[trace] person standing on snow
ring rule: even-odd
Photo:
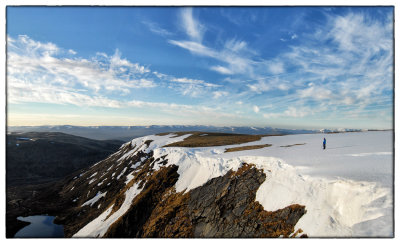
[[[324,137],[323,144],[323,148],[325,151],[326,147],[326,139]]]

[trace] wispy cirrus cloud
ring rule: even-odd
[[[289,106],[287,109],[282,112],[274,113],[265,113],[264,112],[263,117],[267,119],[283,118],[287,117],[292,118],[302,118],[306,116],[314,114],[316,111],[309,107],[302,107],[296,108],[298,107]]]
[[[70,104],[85,104],[89,106],[107,106],[108,101],[111,107],[116,107],[115,102],[106,99],[110,94],[114,93],[125,96],[131,94],[134,89],[148,89],[162,87],[180,92],[184,96],[200,96],[220,86],[203,80],[181,77],[177,77],[150,70],[150,68],[131,61],[123,57],[118,49],[111,55],[99,52],[89,59],[77,56],[77,52],[61,48],[52,43],[43,43],[36,41],[25,35],[21,35],[14,39],[8,36],[7,71],[9,83],[10,102],[23,101],[30,94],[17,92],[24,87],[30,87],[33,96],[47,93],[42,88],[46,87],[46,91],[58,94],[58,98],[49,95],[47,99],[40,102],[48,102],[53,101],[58,104],[74,99],[79,102]],[[59,91],[62,86],[65,92]],[[17,94],[25,94],[23,98]]]
[[[172,40],[167,41],[172,44],[180,47],[189,51],[193,54],[196,55],[215,59],[221,62],[224,65],[214,65],[209,67],[209,69],[218,72],[222,74],[245,74],[243,73],[251,74],[253,73],[253,69],[252,65],[253,61],[245,57],[243,54],[244,51],[239,49],[233,50],[225,48],[221,50],[217,50],[213,48],[208,47],[198,42],[182,40],[183,41]]]
[[[225,91],[217,91],[213,92],[213,98],[216,99],[221,98],[219,97],[224,97],[228,96],[229,93]]]
[[[206,87],[218,87],[220,86],[212,83],[208,83],[203,80],[194,79],[186,78],[187,77],[180,78],[172,77],[170,80],[174,82],[190,84],[194,84],[203,85]]]
[[[210,69],[219,73],[226,75],[231,75],[235,73],[230,69],[226,67],[218,65],[216,66],[211,66]]]
[[[142,75],[151,71],[149,69],[136,63],[132,63],[126,59],[121,58],[121,53],[117,50],[113,55],[109,56],[103,53],[99,53],[90,59],[75,57],[70,58],[63,55],[72,52],[64,50],[51,43],[41,43],[33,40],[26,36],[20,36],[16,39],[8,38],[8,51],[7,56],[8,62],[7,69],[8,77],[12,77],[16,80],[29,78],[29,82],[38,86],[45,84],[51,84],[58,83],[68,87],[79,85],[96,92],[101,90],[110,91],[122,91],[129,94],[130,89],[139,88],[149,88],[157,85],[149,79],[147,79]]]
[[[209,69],[225,75],[252,73],[252,60],[246,57],[249,53],[254,54],[253,50],[249,49],[246,42],[241,40],[231,39],[227,40],[224,45],[220,50],[204,45],[202,41],[205,30],[206,32],[206,27],[193,17],[193,8],[184,8],[181,12],[180,18],[181,18],[184,28],[190,40],[168,40],[169,43],[187,50],[196,55],[215,59],[223,63],[223,65],[213,65],[209,67]]]
[[[378,102],[384,92],[389,92],[392,88],[392,21],[390,17],[385,21],[368,18],[362,13],[352,13],[344,15],[332,15],[326,14],[326,22],[313,33],[303,34],[302,39],[289,47],[288,51],[281,53],[269,60],[258,57],[258,53],[250,48],[247,42],[229,38],[220,49],[203,44],[199,39],[185,40],[169,40],[170,43],[190,51],[194,55],[211,58],[222,63],[217,65],[211,65],[209,69],[228,76],[226,79],[237,80],[234,75],[240,75],[249,79],[243,85],[248,87],[249,91],[259,95],[267,93],[272,95],[277,91],[286,91],[293,99],[291,104],[286,105],[286,110],[290,106],[296,106],[295,102],[300,104],[324,100],[324,104],[319,105],[340,106],[345,105],[364,106]],[[297,33],[290,32],[287,39],[296,40],[300,38]],[[286,115],[295,114],[299,114],[287,112]],[[187,15],[188,19],[194,16]]]
[[[153,22],[149,21],[142,21],[142,25],[143,24],[152,32],[158,35],[165,36],[170,36],[174,34],[168,30],[161,27],[157,24]]]
[[[202,40],[205,29],[205,27],[196,20],[193,16],[193,8],[189,7],[185,7],[187,8],[183,8],[180,14],[181,19],[183,28],[189,37],[193,40],[197,42],[201,42]]]
[[[393,88],[392,81],[393,66],[392,33],[393,27],[391,18],[381,21],[369,18],[361,13],[352,13],[342,16],[327,15],[327,25],[322,26],[313,33],[305,36],[298,45],[292,45],[290,51],[283,53],[276,57],[276,60],[295,72],[285,77],[292,101],[280,108],[282,112],[265,113],[265,118],[292,117],[305,117],[321,112],[325,112],[327,108],[338,116],[347,116],[344,108],[350,109],[360,116],[365,113],[376,114],[376,105],[382,108],[386,105],[389,109],[392,103],[391,92]],[[258,82],[249,85],[250,90],[257,92],[263,91],[269,92],[274,83],[269,80],[264,83]],[[298,107],[302,109],[293,109]]]
[[[9,49],[7,54],[8,60],[7,73],[7,93],[8,103],[13,104],[33,103],[67,105],[74,105],[80,107],[99,107],[117,109],[137,108],[146,110],[151,109],[164,113],[184,118],[190,121],[194,119],[213,117],[221,119],[226,118],[236,118],[236,115],[222,111],[218,108],[201,105],[189,105],[170,102],[157,102],[132,99],[111,98],[107,91],[125,92],[125,89],[154,88],[154,83],[145,76],[151,74],[169,84],[179,84],[170,89],[182,89],[182,94],[187,95],[202,94],[220,86],[202,80],[183,77],[179,78],[155,71],[123,58],[118,50],[112,56],[102,53],[98,53],[91,59],[76,58],[72,59],[61,55],[72,52],[58,47],[54,44],[37,42],[26,36],[21,36],[15,40],[8,36]],[[44,116],[37,114],[31,118],[39,120]],[[134,81],[130,78],[134,75],[138,76]],[[11,116],[25,116],[22,114],[16,115]],[[221,95],[226,94],[222,91]]]

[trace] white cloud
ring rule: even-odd
[[[121,107],[121,102],[114,100],[101,96],[92,96],[80,93],[79,90],[68,88],[62,88],[49,84],[33,85],[35,84],[24,83],[19,80],[15,79],[11,77],[8,81],[8,102],[15,104],[27,102],[43,103],[60,104],[70,104],[78,106],[91,106],[104,107],[117,108]]]
[[[204,80],[190,79],[185,77],[181,78],[171,77],[171,81],[177,82],[179,83],[183,83],[196,85],[200,85],[206,87],[218,87],[220,86],[212,83],[205,82]]]
[[[301,108],[289,107],[284,113],[284,115],[291,117],[296,117],[296,118],[300,117],[304,117],[312,113],[309,108]]]
[[[314,114],[314,111],[307,107],[302,107],[298,108],[291,106],[289,106],[285,111],[276,113],[265,113],[264,112],[263,117],[267,119],[273,119],[275,118],[286,117],[301,118],[311,114]]]
[[[392,49],[392,41],[389,35],[393,28],[386,28],[378,22],[371,19],[367,19],[363,14],[352,14],[352,13],[345,16],[340,16],[333,19],[334,23],[333,27],[328,34],[328,37],[332,38],[339,46],[342,50],[360,53],[367,51],[365,50],[379,51],[380,49],[384,50],[388,50]]]
[[[168,40],[169,43],[185,49],[196,55],[212,58],[222,62],[226,64],[225,66],[219,65],[214,65],[209,68],[212,70],[218,72],[222,74],[241,74],[252,75],[253,71],[253,67],[251,67],[257,63],[247,57],[252,56],[258,54],[247,47],[247,43],[243,41],[237,41],[233,39],[227,41],[221,50],[216,50],[218,49],[208,47],[202,44],[200,39],[193,38],[189,41],[185,40],[177,41],[179,40]]]
[[[250,89],[250,90],[259,94],[263,92],[265,92],[271,90],[271,87],[264,81],[258,81],[257,83],[249,85],[247,85]]]
[[[318,111],[324,106],[328,106],[332,110],[342,110],[344,105],[348,108],[362,108],[361,111],[377,114],[368,107],[377,104],[382,107],[390,105],[392,99],[389,95],[393,88],[392,82],[393,64],[392,36],[393,26],[391,17],[383,21],[369,17],[363,13],[355,14],[351,13],[343,16],[328,15],[327,23],[319,28],[311,35],[304,35],[301,44],[290,46],[291,51],[277,56],[276,60],[284,64],[285,69],[295,70],[293,75],[288,73],[282,86],[270,80],[265,84],[258,82],[249,86],[250,90],[268,90],[267,87],[275,87],[282,90],[296,90],[295,97],[292,102],[306,103],[310,101],[317,101],[314,109]],[[285,111],[287,116],[291,115],[295,117],[307,116],[311,113],[306,110],[299,111],[293,109]],[[267,115],[272,118],[277,115]]]
[[[193,18],[193,9],[190,7],[186,7],[182,9],[181,14],[181,18],[183,27],[189,37],[193,40],[198,41],[196,42],[201,42],[203,36],[204,30],[204,26],[200,24],[197,20]]]
[[[267,113],[263,114],[263,117],[267,119],[271,119],[280,117],[282,115],[279,113]]]
[[[183,41],[169,40],[168,42],[172,44],[188,50],[194,54],[202,56],[213,57],[211,58],[216,58],[218,57],[218,53],[212,49],[205,46],[200,43],[192,41]]]
[[[136,63],[132,63],[126,59],[121,58],[120,52],[117,49],[114,55],[110,56],[100,53],[91,59],[77,58],[67,58],[61,55],[63,52],[68,53],[72,52],[64,50],[51,43],[44,44],[35,41],[26,36],[20,36],[9,45],[7,56],[7,69],[8,79],[19,80],[38,86],[58,83],[64,86],[71,88],[77,85],[81,85],[93,91],[98,92],[101,90],[110,91],[122,91],[126,94],[130,89],[154,87],[157,85],[150,80],[142,78],[141,75],[149,72],[149,69]]]
[[[89,59],[78,57],[68,58],[73,50],[65,50],[51,43],[43,43],[32,40],[27,36],[20,36],[15,39],[8,37],[7,69],[8,97],[10,103],[33,102],[63,104],[71,104],[79,106],[97,106],[117,108],[121,107],[122,96],[126,96],[133,93],[132,89],[163,87],[180,92],[184,96],[196,97],[211,92],[220,85],[215,84],[198,79],[180,78],[154,71],[145,66],[130,61],[122,56],[121,52],[117,49],[111,56],[100,52]],[[108,98],[113,94],[119,94],[121,98],[117,100]]]
[[[160,26],[153,22],[149,21],[142,21],[143,24],[152,32],[159,35],[164,36],[169,36],[173,34],[169,31],[165,29],[160,27]]]
[[[271,76],[273,77],[266,77],[255,79],[255,82],[247,85],[251,91],[256,93],[259,94],[270,91],[275,90],[280,90],[285,91],[290,89],[289,82],[278,77],[277,77]]]
[[[281,62],[271,62],[268,67],[272,74],[276,74],[283,73],[285,71],[284,68],[284,64]]]
[[[211,90],[215,88],[220,87],[221,86],[216,84],[205,82],[204,80],[192,79],[184,77],[180,78],[175,77],[171,76],[169,76],[165,77],[165,79],[170,81],[169,86],[170,89],[173,89],[178,91],[183,95],[185,96],[198,97],[207,93]]]
[[[77,52],[71,49],[69,49],[68,52],[69,53],[73,55],[76,55],[77,53]]]
[[[213,91],[214,99],[217,99],[221,97],[225,97],[228,96],[229,93],[224,91],[215,91],[214,93]]]
[[[321,87],[317,87],[313,85],[303,90],[300,90],[298,91],[300,98],[306,98],[310,97],[315,99],[317,100],[330,99],[333,97],[331,91],[326,89],[326,88]]]
[[[244,41],[238,41],[234,39],[229,39],[225,44],[225,48],[232,51],[236,53],[238,53],[242,51],[249,51],[248,46],[247,48],[247,43]]]
[[[260,110],[258,106],[254,105],[253,107],[253,111],[256,113],[258,113]]]
[[[289,85],[285,84],[279,84],[277,88],[280,90],[285,91],[289,89],[290,89]]]
[[[152,102],[137,100],[129,100],[125,101],[108,98],[100,95],[83,94],[77,89],[64,87],[60,87],[50,84],[41,84],[40,86],[26,82],[22,80],[10,77],[8,81],[8,102],[12,104],[29,103],[36,103],[67,104],[83,107],[87,106],[92,107],[123,108],[132,108],[155,109],[161,112],[173,114],[179,114],[179,116],[188,116],[192,118],[206,116],[211,116],[218,118],[235,117],[235,115],[223,112],[218,109],[200,105],[190,105],[170,103],[160,102]],[[222,91],[221,96],[228,94]]]
[[[211,66],[211,69],[220,73],[231,74],[243,74],[252,75],[253,71],[252,65],[253,61],[247,58],[228,49],[224,49],[220,51],[207,47],[200,43],[191,41],[183,41],[169,40],[169,43],[180,47],[188,50],[192,53],[196,55],[208,57],[221,61],[228,65],[228,67],[221,66],[219,65],[215,66]]]
[[[221,66],[217,65],[219,66],[212,66],[210,69],[218,72],[222,74],[225,74],[230,75],[235,73],[231,70],[225,67]]]
[[[191,79],[184,77],[182,78],[172,78],[171,81],[182,83],[197,84],[204,84],[205,82],[203,80]]]

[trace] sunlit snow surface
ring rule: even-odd
[[[154,159],[166,155],[168,162],[167,166],[173,164],[178,165],[179,178],[175,186],[177,191],[188,191],[202,185],[212,178],[224,175],[231,169],[236,171],[244,162],[255,164],[258,168],[263,169],[267,177],[257,192],[256,200],[260,202],[266,211],[273,211],[295,203],[305,205],[307,212],[299,221],[296,226],[296,230],[300,228],[311,237],[386,237],[393,236],[393,198],[392,194],[393,184],[393,131],[371,132],[324,134],[311,134],[264,137],[259,141],[237,145],[201,148],[161,147],[167,144],[182,140],[189,135],[174,138],[172,134],[165,136],[149,136],[135,139],[130,142],[132,146],[139,145],[147,153],[154,149]],[[112,221],[123,214],[130,203],[125,200],[123,209],[112,215],[116,217],[103,222],[108,213],[109,209],[82,229],[74,236],[101,236],[105,233]],[[259,144],[272,144],[272,146],[261,149],[224,153],[226,148]],[[126,194],[132,200],[139,193],[138,189],[131,187]],[[327,140],[327,150],[322,150],[322,143],[324,136]],[[142,144],[148,140],[154,140],[148,148]],[[122,158],[130,157],[136,150],[124,154]],[[123,180],[129,180],[133,176],[127,175]],[[160,166],[155,164],[155,171]]]
[[[180,165],[178,171],[180,177],[176,185],[177,191],[189,190],[202,185],[210,179],[223,175],[230,169],[237,170],[243,162],[252,163],[263,169],[267,175],[267,179],[259,188],[256,199],[269,211],[280,209],[294,203],[306,205],[307,214],[302,217],[296,227],[301,229],[311,237],[336,236],[343,236],[364,237],[369,236],[380,237],[393,235],[393,225],[392,221],[393,207],[392,195],[393,179],[393,131],[382,132],[373,132],[343,133],[331,134],[309,134],[265,137],[259,141],[243,144],[239,146],[263,144],[272,144],[272,146],[261,149],[224,153],[225,148],[238,147],[239,145],[203,148],[155,148],[155,157],[166,154],[170,164]],[[327,150],[322,150],[322,143],[324,136],[327,140]]]

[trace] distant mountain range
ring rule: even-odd
[[[190,125],[163,125],[141,126],[81,126],[62,125],[58,126],[7,126],[8,133],[13,132],[60,132],[97,140],[117,140],[128,141],[140,137],[155,134],[169,132],[181,132],[190,131],[209,132],[226,133],[270,135],[287,134],[323,133],[362,131],[359,129],[327,129],[317,130],[295,129],[285,129],[269,127],[254,127],[246,126],[232,127],[228,126],[220,127],[216,126]]]
[[[228,127],[206,126],[198,125],[200,126],[170,125],[135,126],[79,126],[61,125],[59,126],[11,126],[7,127],[8,133],[13,132],[60,132],[97,140],[117,140],[128,141],[143,136],[161,133],[170,132],[198,131],[203,132],[233,133],[242,134],[265,134],[269,135],[286,134],[320,133],[320,130],[315,130],[283,129],[268,127]]]

